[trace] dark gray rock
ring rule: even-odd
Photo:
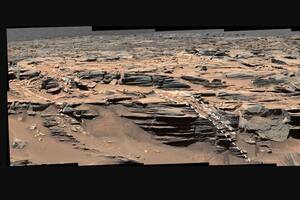
[[[190,86],[184,83],[178,81],[171,78],[165,78],[167,79],[163,79],[162,85],[158,87],[165,89],[177,89],[186,88],[190,88]]]
[[[287,63],[283,61],[273,58],[271,60],[272,63],[282,65],[287,65]]]
[[[47,90],[52,88],[56,88],[59,87],[59,84],[57,80],[51,77],[47,77],[42,81],[41,88],[41,89],[45,89]]]
[[[198,141],[202,141],[209,140],[209,138],[214,137],[216,133],[216,129],[211,122],[207,119],[198,117],[197,113],[192,109],[188,106],[184,104],[166,103],[160,103],[156,104],[136,105],[130,104],[126,105],[130,108],[130,114],[124,115],[120,115],[134,121],[139,127],[151,134],[155,135],[155,138],[165,144],[176,146],[187,146]]]
[[[14,139],[14,140],[11,147],[14,149],[23,149],[27,146],[27,142],[25,141],[19,140],[21,139]]]
[[[153,75],[135,74],[125,74],[123,79],[121,80],[122,84],[127,85],[149,86],[156,86],[160,88],[167,89],[175,89],[186,88],[190,88],[190,86],[184,83],[178,81],[171,77],[160,75]]]
[[[243,129],[247,132],[256,133],[260,138],[265,139],[277,141],[282,141],[286,140],[289,134],[290,129],[290,125],[285,123],[284,120],[288,115],[287,112],[280,109],[267,109],[258,105],[251,106],[242,108],[241,115],[239,121],[239,127]]]
[[[45,92],[53,94],[57,94],[61,92],[62,88],[61,86],[58,87],[49,89]]]
[[[295,56],[286,56],[283,58],[290,59],[297,59],[297,57]]]
[[[20,73],[20,80],[28,79],[32,79],[31,78],[39,76],[41,72],[39,71],[31,70],[27,70],[29,71],[26,71],[22,73]]]
[[[205,79],[198,77],[191,76],[185,75],[180,77],[184,80],[186,80],[195,84],[200,84],[209,83],[209,81]]]
[[[225,92],[221,92],[217,94],[217,98],[218,97],[222,99],[231,100],[239,100],[248,101],[254,98],[248,96],[237,93],[229,93]]]
[[[253,80],[253,85],[257,87],[269,86],[270,85],[275,84],[275,85],[277,84],[284,83],[288,82],[288,77],[281,75],[273,75],[275,76],[271,76],[267,78],[264,78],[258,77]]]
[[[206,66],[198,65],[194,68],[200,69],[198,70],[201,71],[207,71],[208,70]]]
[[[8,109],[8,114],[13,114],[11,115],[17,114],[17,111],[10,109]]]
[[[87,90],[85,91],[89,90],[89,88],[88,83],[82,82],[78,80],[75,80],[74,83],[75,83],[75,87],[81,90]]]
[[[59,125],[58,124],[58,123],[55,118],[56,117],[48,117],[43,120],[43,125],[46,127],[50,127]]]
[[[91,110],[75,109],[75,113],[74,111],[73,116],[77,118],[92,119],[100,115],[95,111]]]
[[[64,114],[71,115],[72,115],[75,110],[74,108],[68,105],[65,105],[61,112]]]
[[[95,111],[90,109],[84,105],[80,105],[75,107],[71,107],[70,105],[65,105],[61,112],[64,114],[65,114],[77,119],[92,119],[98,116],[100,115]]]
[[[139,75],[129,74],[125,74],[124,78],[122,80],[122,84],[129,85],[147,86],[152,86],[153,84],[152,77],[147,75]]]
[[[19,160],[17,161],[12,161],[10,164],[10,166],[14,167],[15,166],[26,166],[34,164],[30,161],[28,160]]]
[[[105,77],[103,76],[107,73],[104,71],[82,71],[84,72],[80,72],[76,75],[80,78],[83,79],[96,79],[101,80]]]
[[[28,116],[35,116],[37,114],[35,113],[37,112],[28,110],[27,113]]]
[[[225,75],[227,78],[242,79],[251,79],[257,76],[256,75],[256,74],[252,72],[228,72],[230,73],[226,73]]]
[[[263,105],[259,104],[244,104],[242,107],[244,115],[245,114],[249,114],[247,115],[251,114],[249,115],[254,114],[259,114],[264,112],[265,111],[265,107]]]
[[[140,162],[135,160],[131,159],[121,156],[107,155],[106,157],[116,160],[118,164],[127,165],[142,165],[144,164]]]
[[[260,66],[260,64],[256,64],[250,63],[242,62],[240,63],[248,67],[255,67]]]
[[[49,129],[52,136],[64,136],[66,134],[63,128],[62,128],[55,126],[51,126]]]

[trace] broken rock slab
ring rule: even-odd
[[[251,79],[257,76],[256,75],[256,74],[252,72],[228,72],[230,73],[226,73],[225,76],[225,77],[229,78],[238,79]]]
[[[80,119],[92,119],[99,116],[98,112],[89,108],[89,107],[85,105],[81,105],[74,107],[69,106],[71,105],[65,105],[61,112],[75,118]]]
[[[186,80],[195,84],[202,84],[207,83],[205,84],[209,83],[209,81],[205,79],[198,77],[196,77],[192,76],[184,75],[180,77],[184,80]]]
[[[40,75],[41,71],[29,70],[27,71],[26,71],[22,73],[20,73],[20,80],[28,79],[32,79],[30,78],[36,77]]]
[[[231,100],[239,100],[248,101],[254,98],[252,97],[237,93],[234,93],[220,92],[217,94],[217,98],[218,97],[222,99]]]
[[[146,86],[157,86],[158,88],[167,89],[175,89],[186,88],[190,88],[190,86],[184,83],[178,81],[171,77],[160,75],[156,75],[136,74],[129,74],[127,73],[123,76],[125,77],[121,79],[121,83],[125,85],[129,85]]]
[[[282,65],[287,65],[287,63],[283,61],[273,58],[271,60],[272,63]]]
[[[243,129],[247,132],[255,133],[261,138],[280,142],[285,140],[289,137],[290,125],[285,123],[284,120],[287,114],[287,113],[281,110],[272,109],[267,109],[259,105],[251,105],[249,106],[245,106],[241,108],[242,110],[240,115],[239,124],[239,128]]]
[[[257,87],[269,86],[270,85],[274,84],[274,85],[282,83],[284,83],[288,82],[288,77],[283,75],[273,75],[275,76],[271,76],[267,78],[258,77],[253,80],[253,85]]]

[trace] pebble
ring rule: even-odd
[[[33,125],[28,128],[31,130],[35,130],[36,129],[36,125]]]

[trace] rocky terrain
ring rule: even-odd
[[[11,165],[27,165],[69,163],[77,163],[81,165],[131,164],[206,163],[216,165],[276,163],[278,165],[300,165],[300,36],[254,37],[233,34],[228,36],[190,33],[178,33],[156,34],[139,35],[87,36],[12,42],[8,43],[9,69],[9,81],[10,89],[8,93],[9,126]]]

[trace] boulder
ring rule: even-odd
[[[45,77],[47,78],[43,80],[41,85],[41,89],[45,89],[47,90],[52,88],[56,88],[59,87],[59,84],[57,80],[51,77]]]
[[[239,123],[239,127],[243,129],[247,132],[255,133],[261,138],[280,142],[286,140],[288,137],[290,129],[290,125],[285,123],[284,120],[286,118],[287,114],[285,111],[276,109],[267,109],[260,105],[252,105],[248,106],[243,106],[241,112]]]

